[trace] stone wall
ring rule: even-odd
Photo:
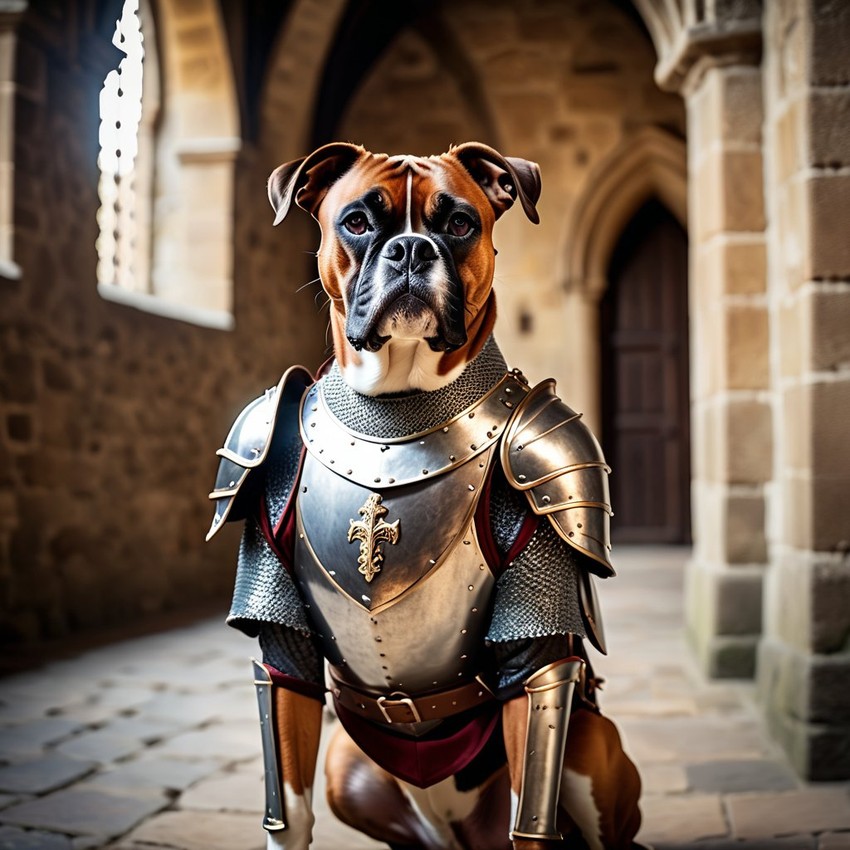
[[[315,247],[315,236],[298,220],[274,231],[265,191],[266,176],[277,162],[256,149],[243,149],[236,167],[234,299],[235,332],[221,332],[155,316],[102,300],[96,293],[97,99],[103,77],[117,57],[80,14],[71,23],[29,11],[17,32],[14,259],[24,272],[20,280],[0,279],[0,634],[4,644],[31,641],[129,621],[209,600],[219,600],[223,610],[232,580],[236,536],[227,531],[211,544],[203,543],[211,512],[207,497],[217,464],[213,455],[239,408],[276,381],[284,367],[296,361],[316,367],[324,353],[324,318],[318,315],[311,290],[295,291],[315,274],[306,250]]]
[[[850,777],[850,455],[847,438],[850,419],[850,239],[850,66],[845,49],[850,37],[850,6],[824,0],[783,0],[765,7],[765,150],[767,155],[770,323],[772,340],[770,365],[775,418],[774,477],[772,488],[771,563],[767,581],[764,636],[759,647],[758,680],[759,697],[773,734],[782,742],[799,772],[815,780]]]
[[[359,91],[340,124],[339,136],[378,150],[427,154],[443,152],[451,144],[475,139],[492,145],[504,153],[538,161],[543,180],[539,227],[531,225],[517,208],[497,224],[495,238],[499,253],[495,282],[499,311],[497,337],[510,361],[523,369],[533,381],[554,375],[568,403],[583,411],[592,427],[599,428],[599,391],[597,317],[598,289],[588,303],[569,294],[585,289],[589,282],[568,280],[567,258],[572,249],[572,210],[589,189],[596,167],[648,127],[660,128],[683,139],[686,114],[680,97],[660,91],[653,79],[655,56],[651,42],[636,22],[607,0],[596,2],[522,2],[470,0],[461,4],[440,3],[421,25],[404,32],[387,51]],[[631,197],[631,208],[621,210],[623,227],[647,197]]]

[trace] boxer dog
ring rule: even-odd
[[[317,257],[322,286],[329,297],[334,356],[343,379],[355,393],[377,398],[438,390],[456,380],[485,347],[496,321],[493,231],[496,220],[516,203],[534,224],[541,183],[537,164],[505,156],[483,144],[470,142],[431,157],[377,155],[351,143],[334,143],[276,169],[269,180],[269,197],[279,225],[295,204],[314,216],[322,232]],[[425,786],[399,778],[364,752],[342,727],[333,735],[325,768],[330,809],[345,823],[398,850],[545,850],[560,847],[618,850],[640,846],[633,841],[640,825],[638,773],[622,748],[616,728],[595,706],[592,672],[576,691],[560,782],[558,829],[565,838],[508,837],[522,782],[529,708],[525,692],[501,702],[499,722],[503,732],[474,768]],[[276,696],[278,755],[285,783],[289,828],[269,834],[270,847],[304,848],[309,845],[312,820],[310,802],[320,726],[321,702],[295,688],[278,689]],[[572,653],[584,656],[569,637]]]

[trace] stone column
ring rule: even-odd
[[[686,617],[689,636],[702,669],[712,677],[752,677],[762,621],[762,585],[767,557],[765,526],[766,485],[772,474],[772,414],[768,394],[768,318],[765,287],[765,250],[761,139],[762,101],[760,69],[745,57],[722,55],[694,64],[681,86],[687,102],[690,247],[690,304],[692,351],[693,503],[694,552],[686,574]]]
[[[799,773],[815,781],[850,778],[850,451],[850,151],[850,5],[824,0],[784,0],[765,5],[765,134],[769,261],[768,270],[772,345],[770,366],[775,399],[776,479],[772,496],[771,560],[765,597],[765,629],[758,653],[758,698],[772,733],[782,743]]]

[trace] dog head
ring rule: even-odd
[[[435,389],[453,380],[481,349],[495,322],[493,225],[498,218],[518,200],[529,219],[537,223],[536,203],[540,193],[539,169],[534,162],[504,156],[486,145],[473,142],[451,148],[447,153],[427,158],[373,154],[358,146],[345,143],[327,144],[306,157],[277,167],[269,179],[269,197],[280,224],[294,203],[316,217],[323,233],[317,259],[322,284],[331,301],[331,324],[335,353],[346,382],[365,394]]]

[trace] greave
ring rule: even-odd
[[[276,743],[272,688],[272,679],[267,669],[258,660],[252,659],[254,674],[254,682],[258,703],[263,751],[265,788],[265,804],[263,826],[267,831],[276,831],[286,829],[281,780]]]
[[[510,838],[547,839],[557,840],[563,838],[557,828],[558,803],[567,733],[575,684],[579,681],[584,663],[580,658],[572,657],[548,665],[539,670],[524,683],[528,699],[528,719],[520,795],[516,818]]]

